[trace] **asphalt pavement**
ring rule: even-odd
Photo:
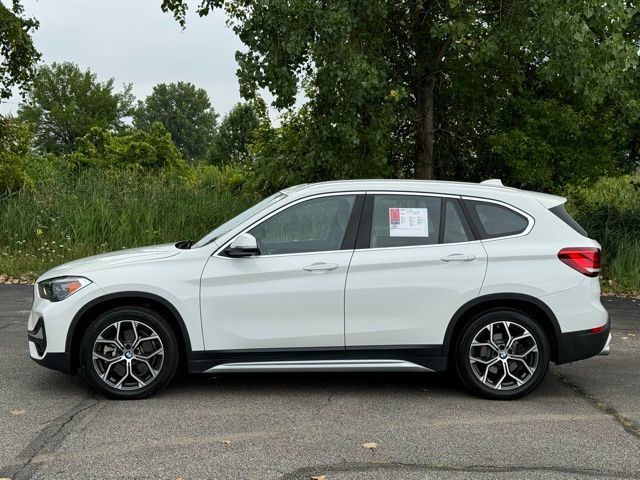
[[[640,478],[640,299],[602,298],[613,319],[612,354],[552,368],[538,390],[515,402],[486,401],[467,394],[454,379],[442,374],[234,374],[178,379],[156,397],[139,401],[110,401],[91,391],[79,376],[72,377],[42,368],[29,359],[25,331],[31,300],[31,286],[0,286],[0,478],[22,479],[314,479],[486,479],[501,478],[563,479]]]

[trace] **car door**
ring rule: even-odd
[[[352,255],[356,233],[364,196],[356,193],[323,195],[305,199],[286,206],[245,230],[256,238],[260,254],[252,257],[232,258],[225,256],[224,249],[211,257],[205,267],[201,281],[201,309],[204,340],[206,350],[241,350],[293,354],[305,352],[315,355],[344,355],[344,288],[348,266]]]
[[[448,323],[459,307],[479,294],[486,268],[487,258],[483,245],[475,239],[465,217],[459,198],[410,193],[381,193],[367,194],[358,240],[348,273],[345,296],[345,339],[347,355],[354,356],[363,355],[384,358],[420,356],[439,356]],[[376,353],[366,351],[372,348]]]

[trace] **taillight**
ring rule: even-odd
[[[558,254],[558,258],[566,264],[583,274],[589,277],[597,277],[601,269],[601,251],[599,248],[589,247],[573,247],[571,248],[563,248]]]

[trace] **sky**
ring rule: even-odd
[[[26,14],[39,20],[40,26],[33,38],[37,49],[41,52],[43,63],[70,61],[97,74],[99,81],[115,78],[115,84],[120,90],[123,83],[133,83],[133,94],[139,99],[147,97],[155,84],[182,81],[191,82],[207,91],[216,112],[222,116],[241,100],[236,74],[237,66],[234,55],[243,45],[226,24],[224,14],[218,10],[203,18],[197,16],[193,2],[185,31],[181,29],[170,13],[162,13],[159,0],[22,0]],[[15,96],[0,105],[0,114],[17,113],[19,98]],[[265,100],[270,101],[270,96],[264,95]]]

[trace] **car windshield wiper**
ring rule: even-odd
[[[175,247],[181,249],[190,249],[192,245],[193,245],[195,241],[193,240],[182,240],[184,241],[180,241],[175,244]]]

